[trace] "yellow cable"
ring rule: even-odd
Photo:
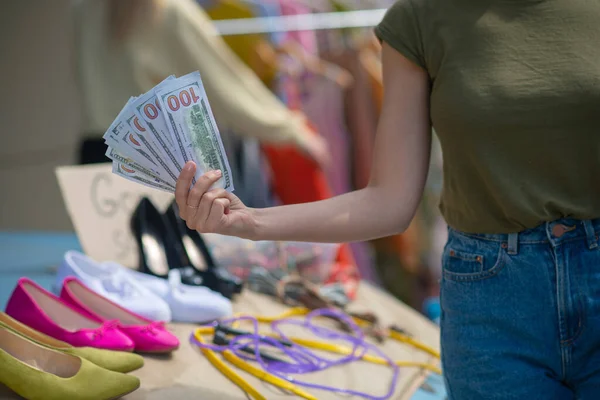
[[[228,349],[222,353],[225,359],[237,367],[266,382],[291,392],[307,400],[316,400],[316,398],[287,381],[260,369],[241,359]],[[202,352],[213,365],[226,377],[256,400],[267,400],[256,389],[230,368],[209,349],[201,348]],[[299,345],[341,355],[352,355],[352,348],[345,346],[330,343],[293,337],[288,339]],[[410,345],[439,359],[440,355],[438,351],[408,336],[392,330],[388,330],[388,338]],[[312,311],[301,307],[296,307],[288,310],[276,316],[254,316],[242,313],[236,315],[236,317],[247,316],[252,316],[260,323],[269,323],[286,318],[306,315]],[[435,365],[426,363],[407,361],[393,361],[399,367],[416,367],[426,369],[437,374],[442,374],[441,369]],[[214,334],[214,327],[200,327],[195,330],[194,337],[201,343],[206,343],[202,337],[203,334]],[[385,359],[368,354],[363,354],[362,360],[374,364],[389,365]],[[367,327],[370,323],[359,318],[352,318],[360,327]],[[274,333],[265,333],[261,335],[278,338],[280,337]],[[240,324],[236,322],[232,327],[236,328]]]
[[[302,346],[319,350],[344,355],[351,355],[353,350],[352,348],[340,345],[312,340],[293,337],[288,337],[286,338],[297,344]],[[397,366],[406,367],[413,367],[422,368],[441,375],[441,369],[433,364],[408,361],[393,361]],[[373,364],[384,365],[390,364],[385,359],[369,354],[364,354],[362,360]],[[276,334],[268,333],[263,334],[263,335],[275,338],[279,338]]]
[[[439,359],[441,354],[436,350],[429,346],[412,338],[409,336],[396,331],[390,329],[388,333],[388,337],[397,341],[408,344],[429,354]],[[359,318],[352,318],[360,327],[364,328],[369,326],[369,322],[363,320]]]
[[[268,400],[251,385],[239,375],[229,367],[220,359],[216,355],[213,351],[202,347],[201,350],[207,359],[226,377],[255,400]],[[204,344],[205,342],[201,335],[197,331],[194,335],[197,341]]]
[[[295,307],[288,310],[276,316],[270,316],[272,317],[264,316],[255,316],[259,323],[268,323],[283,319],[292,317],[297,316],[303,316],[308,314],[311,312],[309,309],[301,307]]]
[[[198,336],[199,335],[204,335],[213,334],[214,332],[214,327],[210,326],[206,326],[208,327],[202,327],[196,328],[194,332],[194,335],[199,341]]]
[[[258,378],[259,379],[285,390],[289,391],[302,398],[309,400],[318,400],[317,398],[305,392],[293,384],[285,380],[258,368],[243,360],[238,357],[230,350],[225,350],[223,353],[224,358],[237,367]]]
[[[392,330],[390,330],[389,335],[390,338],[410,345],[427,353],[439,359],[441,354],[436,350],[408,336]]]
[[[324,351],[344,355],[349,355],[353,352],[350,347],[324,342],[294,337],[287,338],[299,345]],[[439,353],[433,349],[404,335],[394,331],[390,331],[390,338],[405,343],[409,344],[439,359]],[[426,369],[437,374],[442,374],[441,368],[433,364],[408,361],[394,361],[395,364],[402,367],[413,367]],[[362,358],[363,361],[380,365],[389,365],[385,359],[369,354],[365,354]],[[213,327],[203,327],[195,329],[197,334],[211,334],[215,331]],[[262,335],[272,337],[278,339],[278,334],[270,333],[259,333]]]
[[[434,349],[424,344],[413,339],[408,336],[392,330],[390,330],[388,336],[393,339],[410,345],[423,351],[437,358],[440,358],[440,353]],[[309,314],[311,310],[301,307],[296,307],[288,310],[279,315],[271,317],[263,316],[256,316],[255,318],[261,323],[270,323],[278,320],[295,316],[303,316]],[[361,327],[365,328],[369,326],[369,322],[359,318],[353,317],[354,322]]]

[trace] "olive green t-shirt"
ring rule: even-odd
[[[388,12],[376,31],[377,36],[427,72],[430,78],[430,116],[433,127],[441,142],[444,159],[444,183],[440,208],[449,225],[458,230],[475,233],[511,233],[534,227],[543,222],[565,217],[588,219],[600,217],[600,0],[399,0]]]

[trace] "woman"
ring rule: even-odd
[[[233,195],[217,190],[206,191],[219,174],[211,171],[188,192],[195,167],[187,164],[179,179],[176,196],[183,217],[191,228],[260,240],[265,239],[344,242],[371,239],[405,230],[417,207],[426,177],[432,124],[440,138],[444,155],[444,186],[440,208],[451,229],[443,257],[441,340],[445,376],[450,399],[598,399],[600,390],[600,252],[597,241],[600,230],[600,143],[596,118],[600,107],[600,2],[564,0],[400,0],[389,11],[375,32],[383,42],[384,106],[379,124],[372,177],[368,188],[317,203],[256,210],[247,208]]]
[[[104,157],[105,147],[102,136],[131,95],[138,95],[149,90],[169,75],[181,76],[196,70],[200,71],[214,113],[222,132],[232,131],[267,143],[288,144],[296,146],[319,164],[326,165],[330,156],[324,139],[308,130],[303,117],[288,110],[241,60],[235,56],[215,30],[209,18],[193,0],[81,0],[76,9],[78,62],[83,99],[85,134],[80,153],[80,163],[111,161]]]

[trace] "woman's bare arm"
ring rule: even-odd
[[[366,188],[319,202],[252,210],[255,226],[251,238],[257,240],[282,240],[324,242],[346,242],[372,239],[401,232],[407,228],[415,213],[421,198],[428,170],[431,140],[431,130],[429,114],[429,80],[426,72],[414,64],[388,45],[383,44],[383,54],[384,104],[379,122],[375,147],[374,162],[370,183]]]

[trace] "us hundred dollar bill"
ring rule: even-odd
[[[156,138],[151,132],[146,123],[137,116],[133,108],[129,106],[128,111],[125,115],[125,121],[133,133],[134,133],[139,145],[144,147],[151,154],[152,158],[156,160],[157,168],[159,168],[170,178],[169,180],[173,185],[176,182],[179,174],[178,166],[174,163]]]
[[[130,99],[120,112],[116,118],[107,130],[103,136],[104,141],[107,146],[112,147],[119,150],[119,152],[129,157],[135,157],[135,149],[131,148],[128,143],[124,142],[122,138],[125,133],[123,126],[122,119],[123,115],[133,100],[131,97]]]
[[[154,174],[154,171],[148,169],[134,160],[123,155],[114,149],[109,146],[105,155],[112,160],[117,163],[127,166],[129,169],[134,170],[142,174],[149,179],[151,179],[157,183],[167,186],[175,190],[175,186],[170,182]]]
[[[183,163],[194,161],[197,166],[196,179],[206,172],[217,169],[222,171],[222,176],[214,186],[232,192],[234,188],[230,166],[221,139],[219,131],[207,98],[202,82],[198,71],[177,79],[166,82],[158,89],[156,93],[176,150],[183,158]]]
[[[166,168],[163,161],[152,146],[143,135],[137,133],[128,122],[126,118],[134,113],[130,106],[132,98],[126,105],[104,135],[104,139],[109,148],[106,154],[109,158],[113,159],[111,155],[112,153],[127,157],[163,181],[175,185],[176,179],[169,172]]]
[[[168,78],[154,88],[134,101],[131,106],[134,108],[136,116],[142,120],[146,125],[150,134],[152,134],[160,147],[162,152],[166,155],[170,162],[176,167],[177,173],[181,171],[183,165],[180,156],[177,152],[172,141],[171,135],[168,128],[163,111],[157,97],[157,90],[162,87],[175,80]]]
[[[159,181],[153,177],[135,169],[116,161],[113,161],[112,168],[112,172],[115,174],[133,182],[141,184],[145,186],[163,191],[170,193],[174,193],[174,188],[170,187]]]

